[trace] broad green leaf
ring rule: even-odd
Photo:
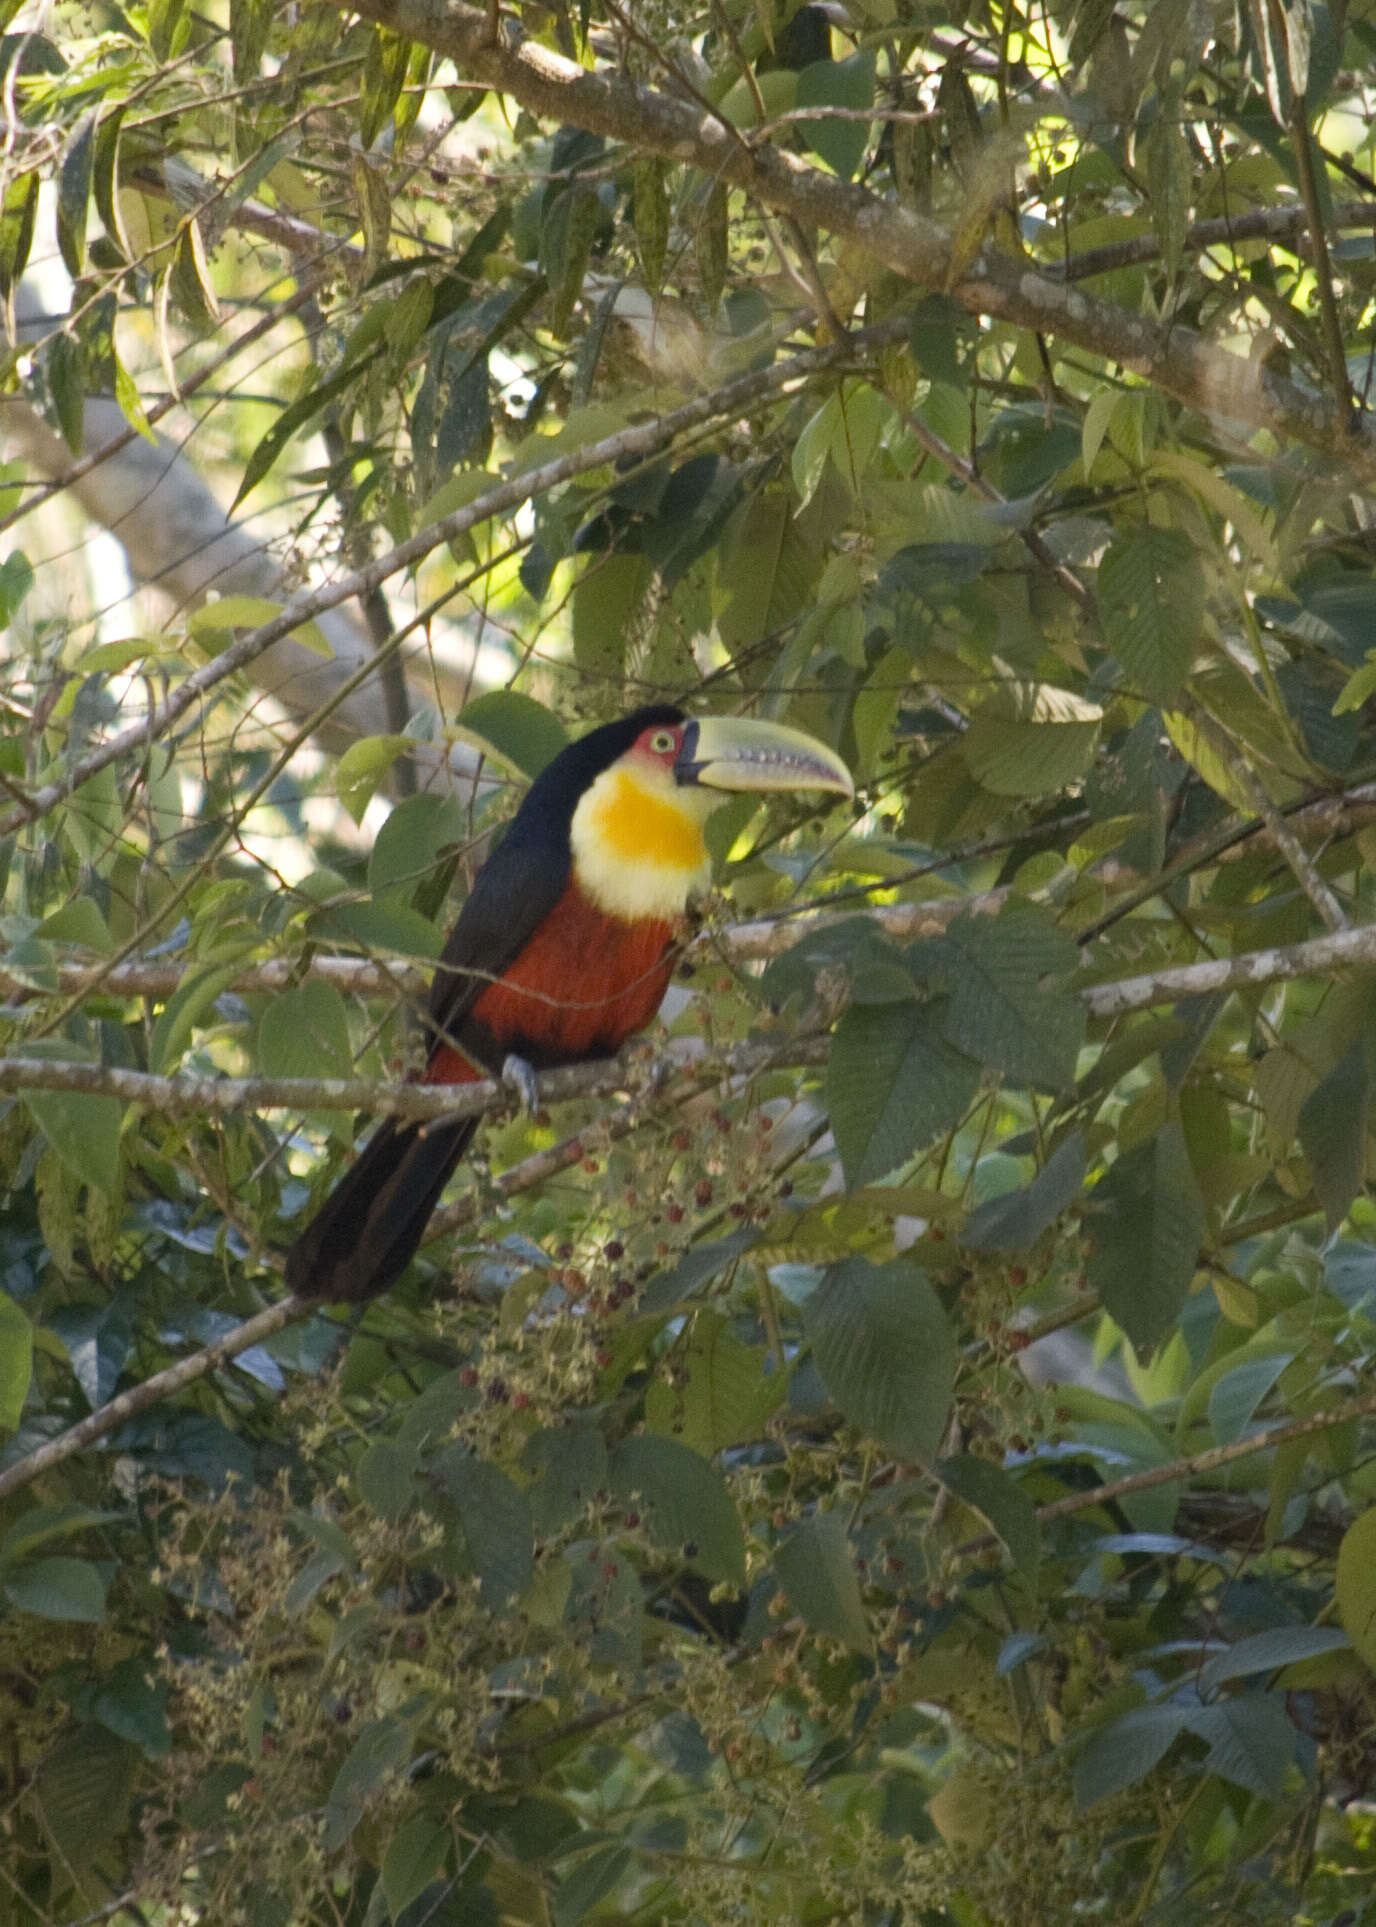
[[[367,953],[425,962],[438,956],[442,942],[433,922],[389,895],[375,901],[333,904],[322,910],[312,925],[312,934],[327,942],[339,942],[361,948]]]
[[[739,1585],[745,1578],[745,1539],[735,1505],[721,1476],[693,1450],[673,1440],[651,1435],[633,1435],[620,1441],[609,1454],[608,1481],[613,1494],[627,1503],[638,1501],[644,1510],[646,1527],[655,1540],[711,1579]]]
[[[29,1560],[5,1572],[3,1590],[10,1603],[21,1610],[49,1620],[66,1622],[99,1623],[105,1619],[106,1582],[97,1566],[90,1561],[66,1556],[53,1556]]]
[[[28,261],[35,227],[40,181],[39,169],[34,168],[24,172],[6,188],[0,220],[0,299],[8,300],[11,291],[22,275]]]
[[[442,1451],[432,1463],[429,1473],[455,1510],[470,1559],[481,1585],[484,1604],[495,1609],[527,1591],[533,1572],[533,1527],[529,1503],[521,1489],[495,1464],[477,1457],[460,1445]]]
[[[1349,1648],[1351,1642],[1346,1632],[1335,1628],[1315,1626],[1280,1626],[1238,1639],[1227,1650],[1208,1659],[1199,1671],[1197,1685],[1201,1697],[1207,1698],[1231,1680],[1260,1673],[1269,1673],[1320,1655]]]
[[[1294,1757],[1297,1732],[1283,1695],[1254,1693],[1227,1697],[1210,1706],[1190,1710],[1189,1730],[1210,1745],[1203,1768],[1267,1801],[1275,1801],[1283,1792],[1289,1766]]]
[[[935,1470],[941,1481],[964,1504],[979,1513],[1003,1545],[1013,1563],[1029,1581],[1035,1579],[1041,1555],[1040,1529],[1034,1504],[1012,1476],[991,1461],[964,1454],[938,1461]]]
[[[964,754],[972,775],[991,793],[1008,796],[1042,796],[1056,791],[1080,779],[1092,764],[1100,733],[1102,711],[1099,706],[1046,684],[1006,684],[976,710],[963,740]]]
[[[236,630],[255,630],[273,621],[282,614],[286,605],[270,599],[246,594],[217,596],[194,610],[187,620],[187,632],[213,652],[223,645],[221,638]],[[325,658],[333,656],[333,650],[314,620],[301,623],[290,632],[292,639]]]
[[[24,1101],[40,1130],[69,1170],[83,1182],[112,1196],[119,1190],[120,1140],[125,1109],[118,1098],[95,1093],[26,1090]]]
[[[1188,1729],[1187,1708],[1174,1705],[1139,1707],[1099,1728],[1090,1739],[1076,1762],[1074,1777],[1075,1802],[1082,1809],[1136,1784],[1158,1764],[1180,1733]]]
[[[527,1441],[522,1454],[522,1465],[536,1476],[526,1492],[531,1505],[537,1539],[551,1538],[585,1514],[607,1482],[607,1450],[601,1433],[591,1425],[574,1423],[537,1432]]]
[[[102,955],[109,955],[114,946],[108,926],[98,907],[91,897],[74,898],[43,920],[36,933],[41,940],[61,944],[72,944]]]
[[[566,746],[569,739],[562,723],[548,707],[515,690],[496,690],[474,699],[461,711],[453,727],[457,733],[520,774],[533,779]]]
[[[1218,1378],[1211,1388],[1208,1399],[1208,1416],[1215,1437],[1220,1444],[1228,1444],[1240,1437],[1260,1405],[1291,1361],[1292,1352],[1279,1351],[1269,1356],[1247,1358]]]
[[[890,1451],[912,1460],[928,1461],[940,1447],[952,1397],[956,1356],[955,1341],[945,1312],[920,1267],[903,1257],[877,1267],[861,1257],[830,1267],[805,1305],[805,1321],[816,1365],[831,1396],[851,1423]]]
[[[423,1892],[443,1871],[447,1857],[450,1835],[449,1828],[430,1813],[422,1811],[405,1819],[389,1841],[382,1863],[381,1881],[391,1919],[398,1922],[405,1908]]]
[[[658,1376],[645,1396],[646,1425],[650,1431],[675,1438],[706,1459],[725,1448],[763,1437],[769,1419],[786,1396],[786,1373],[767,1370],[763,1348],[747,1345],[733,1335],[728,1319],[705,1308],[696,1315],[687,1342],[674,1348],[672,1380]]]
[[[616,1886],[633,1863],[630,1848],[618,1843],[596,1847],[580,1860],[554,1891],[549,1904],[550,1917],[554,1927],[576,1927]]]
[[[843,60],[822,59],[807,66],[797,77],[796,106],[836,106],[862,112],[873,105],[875,85],[874,53],[866,49]],[[869,121],[828,118],[801,122],[800,129],[809,146],[843,181],[852,179],[861,165],[872,129]]]
[[[957,1125],[978,1092],[980,1066],[948,1043],[943,1035],[947,1017],[946,999],[925,1003],[854,1004],[839,1021],[830,1046],[826,1086],[828,1109],[848,1186],[852,1189],[877,1180],[906,1161],[939,1132]]]
[[[1364,1183],[1366,1134],[1370,1097],[1370,1081],[1366,1050],[1361,1040],[1353,1044],[1301,1106],[1298,1121],[1298,1134],[1330,1233],[1337,1229]]]
[[[1143,524],[1117,537],[1101,561],[1098,578],[1098,602],[1106,642],[1139,693],[1151,702],[1168,703],[1183,682],[1202,639],[1205,596],[1204,572],[1194,546],[1184,532]]]
[[[469,834],[468,814],[457,795],[424,794],[407,797],[392,810],[375,839],[368,866],[368,884],[375,897],[385,892],[413,890],[432,870],[443,854],[463,846]]]
[[[0,1428],[11,1431],[17,1428],[21,1420],[31,1379],[33,1351],[33,1325],[29,1318],[8,1294],[0,1290]]]
[[[1078,1195],[1084,1183],[1087,1155],[1084,1134],[1076,1127],[1061,1141],[1036,1177],[1026,1186],[991,1199],[975,1208],[960,1235],[962,1243],[973,1249],[1027,1251]]]
[[[1078,949],[1044,908],[1016,897],[1007,902],[996,917],[965,915],[955,920],[944,934],[911,946],[906,957],[915,974],[947,992],[949,998],[944,1027],[948,1041],[971,1058],[1011,1078],[1055,1090],[1066,1088],[1073,1080],[1085,1029],[1084,1007],[1063,983],[1078,964]]]
[[[406,1516],[415,1500],[416,1455],[391,1440],[376,1441],[363,1455],[355,1468],[354,1479],[360,1495],[371,1509],[390,1523],[396,1523]]]
[[[153,1660],[131,1657],[118,1662],[101,1681],[90,1702],[90,1712],[109,1731],[141,1749],[147,1758],[163,1758],[171,1751],[172,1737],[166,1716],[171,1690],[171,1679],[157,1673]]]
[[[1189,1290],[1205,1229],[1205,1213],[1179,1124],[1169,1120],[1154,1137],[1121,1156],[1091,1194],[1089,1228],[1094,1246],[1089,1265],[1089,1282],[1100,1294],[1105,1307],[1139,1349],[1151,1348],[1168,1333]]]
[[[97,1721],[67,1728],[38,1762],[34,1775],[34,1792],[43,1823],[68,1869],[83,1869],[125,1826],[138,1752]]]
[[[95,1303],[74,1303],[54,1307],[45,1320],[65,1349],[82,1392],[93,1409],[114,1395],[121,1371],[135,1340],[127,1295],[121,1293]]]
[[[869,1651],[872,1636],[864,1609],[854,1561],[843,1522],[838,1513],[827,1510],[803,1519],[774,1552],[774,1568],[788,1602],[814,1632],[860,1651]]]
[[[414,747],[410,739],[400,733],[365,737],[350,745],[338,762],[335,772],[336,794],[355,822],[360,823],[381,781],[396,758]]]
[[[328,1852],[340,1847],[361,1820],[369,1799],[380,1791],[384,1783],[404,1768],[411,1753],[412,1729],[409,1720],[390,1714],[369,1722],[359,1734],[335,1776],[325,1805],[322,1842]]]
[[[624,676],[628,645],[635,640],[637,619],[645,606],[653,572],[648,558],[641,554],[625,553],[593,557],[579,578],[571,596],[574,655],[578,669],[598,686],[617,687]]]
[[[257,1066],[263,1075],[272,1078],[313,1077],[347,1078],[353,1073],[353,1054],[349,1033],[347,1009],[342,994],[334,985],[317,979],[309,979],[266,1002],[259,1022],[256,1043]]]
[[[1335,1594],[1339,1620],[1353,1647],[1371,1672],[1376,1673],[1376,1506],[1361,1513],[1344,1533],[1337,1556]]]

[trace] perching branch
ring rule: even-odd
[[[36,1448],[0,1474],[0,1501],[27,1486],[48,1470],[115,1430],[118,1426],[299,1320],[321,1310],[317,1304],[291,1296],[261,1311],[215,1341],[123,1392],[53,1439]],[[639,1071],[640,1092],[611,1116],[598,1121],[599,1142],[607,1143],[630,1134],[651,1111],[690,1097],[704,1082],[761,1071],[778,1062],[823,1062],[828,1041],[821,1037],[796,1042],[782,1059],[766,1046],[744,1044],[718,1058],[701,1057],[676,1066],[682,1075],[671,1086],[653,1072]],[[577,1133],[530,1156],[494,1179],[494,1188],[504,1197],[513,1197],[582,1161],[588,1151],[584,1134]],[[471,1193],[435,1215],[431,1227],[434,1236],[447,1234],[477,1215],[478,1197]],[[637,1080],[623,1063],[615,1089]],[[541,1078],[542,1089],[564,1073],[556,1071]],[[265,1260],[275,1266],[280,1260],[268,1253]],[[497,1086],[487,1085],[480,1088],[497,1095]],[[576,1068],[610,1070],[608,1066]]]
[[[532,41],[513,45],[491,30],[486,12],[448,0],[334,0],[341,10],[360,15],[453,60],[461,76],[508,95],[530,112],[696,167],[713,180],[735,186],[780,213],[851,243],[919,287],[946,289],[970,311],[1064,340],[1140,375],[1192,408],[1317,448],[1360,477],[1376,476],[1376,431],[1368,421],[1354,426],[1339,406],[1276,375],[1257,361],[1216,347],[1175,322],[1168,327],[1086,294],[1020,261],[985,248],[960,270],[949,234],[934,221],[830,174],[767,142],[746,138],[720,116],[609,71],[590,71]]]

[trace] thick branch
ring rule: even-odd
[[[970,310],[1062,339],[1139,374],[1195,409],[1315,447],[1365,478],[1376,474],[1376,430],[1365,424],[1354,434],[1339,408],[1274,375],[1259,363],[1214,347],[1180,326],[1165,327],[1067,286],[1021,262],[984,250],[952,285],[954,258],[950,237],[938,224],[762,142],[755,145],[727,122],[686,101],[637,85],[619,73],[591,72],[533,42],[513,46],[492,33],[486,13],[453,0],[348,0],[335,3],[452,59],[462,76],[503,92],[530,111],[696,167],[802,223],[844,238],[919,286],[946,288]]]

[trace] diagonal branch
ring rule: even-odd
[[[587,70],[532,41],[514,45],[492,36],[485,13],[453,0],[337,0],[335,4],[452,59],[462,76],[509,95],[528,111],[694,166],[801,223],[844,238],[919,287],[945,288],[968,309],[1072,343],[1148,379],[1192,408],[1319,449],[1359,476],[1376,477],[1376,429],[1366,422],[1353,426],[1340,407],[1272,373],[1258,362],[1216,347],[1179,325],[1163,326],[1040,273],[1027,262],[984,250],[956,276],[951,237],[935,221],[833,176],[766,142],[745,143],[739,132],[690,102],[636,84],[622,74]]]
[[[62,777],[46,784],[0,818],[0,837],[45,814],[98,772],[126,756],[143,755],[208,692],[297,629],[344,602],[367,596],[390,578],[494,516],[511,511],[593,469],[647,460],[661,453],[684,433],[754,406],[836,362],[903,337],[906,325],[897,317],[838,343],[807,351],[741,377],[664,414],[631,425],[582,448],[511,476],[466,506],[438,519],[367,565],[292,600],[275,619],[248,632],[192,673],[143,719],[76,760]]]

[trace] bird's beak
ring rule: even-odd
[[[819,789],[854,796],[854,782],[846,765],[830,748],[803,732],[771,722],[748,718],[710,717],[688,721],[673,771],[678,782],[733,792],[762,792]]]

